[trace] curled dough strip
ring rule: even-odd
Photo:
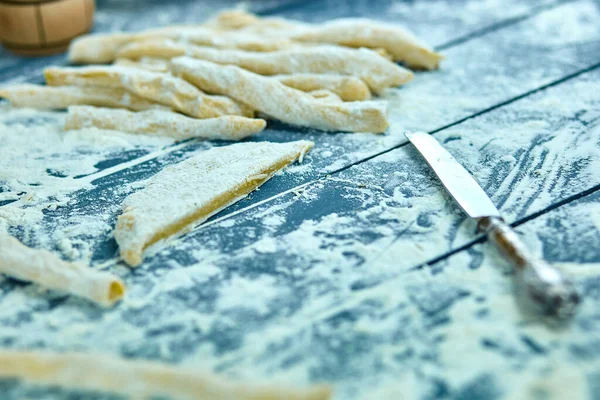
[[[68,53],[69,62],[82,64],[91,63],[98,63],[100,64],[112,62],[115,58],[119,48],[132,41],[136,40],[136,37],[161,37],[161,35],[170,35],[168,33],[195,27],[187,25],[174,25],[145,31],[141,33],[120,33],[98,34],[89,34],[80,36],[71,42]]]
[[[148,40],[132,43],[122,48],[119,52],[119,57],[138,59],[145,56],[171,58],[185,55],[219,64],[236,65],[250,71],[263,75],[292,74],[300,73],[339,74],[354,76],[363,80],[372,90],[377,91],[390,87],[398,86],[408,82],[413,78],[412,72],[395,64],[376,52],[365,48],[357,49],[352,49],[336,46],[322,46],[295,48],[265,53],[248,52],[240,50],[225,50],[199,46],[167,40]]]
[[[304,389],[299,389],[270,385],[251,385],[227,381],[211,373],[198,371],[193,369],[166,365],[162,363],[146,361],[134,361],[99,355],[79,353],[54,353],[37,351],[0,350],[0,377],[18,379],[35,384],[99,391],[143,398],[154,396],[165,396],[176,399],[199,400],[328,400],[331,395],[331,390],[328,386],[320,385]]]
[[[179,140],[183,140],[191,138],[200,138],[226,140],[239,140],[262,131],[266,125],[266,121],[259,119],[254,119],[238,116],[227,116],[205,119],[193,119],[171,111],[153,110],[134,112],[118,109],[100,108],[85,106],[75,106],[69,107],[64,129],[71,130],[93,127],[139,134],[145,134],[167,136]]]
[[[367,85],[360,79],[355,77],[349,76],[329,74],[313,74],[308,73],[304,74],[274,75],[272,78],[292,88],[306,92],[312,92],[322,90],[327,90],[337,95],[344,101],[356,101],[369,100],[371,97],[371,93]],[[115,65],[139,68],[157,72],[165,72],[169,71],[169,59],[159,58],[142,58],[136,61],[124,58],[115,60]]]
[[[21,280],[33,282],[47,288],[64,291],[93,301],[103,306],[110,306],[122,298],[125,292],[125,286],[120,279],[109,273],[95,270],[82,264],[73,262],[66,262],[47,250],[33,249],[26,246],[18,240],[6,233],[0,232],[0,272]]]
[[[309,94],[315,99],[323,102],[332,103],[341,103],[342,99],[336,94],[330,91],[326,90],[317,90],[307,93]]]
[[[419,69],[437,69],[443,56],[435,52],[407,29],[401,26],[368,19],[356,18],[337,19],[321,24],[309,24],[297,21],[278,18],[261,18],[253,14],[238,10],[223,11],[206,24],[219,29],[233,30],[240,33],[253,34],[259,33],[286,37],[292,41],[308,43],[319,43],[334,44],[351,47],[365,47],[373,49],[381,48],[392,54],[393,60],[403,62],[409,67]]]
[[[327,90],[337,95],[344,101],[356,101],[369,100],[371,97],[371,93],[368,87],[361,79],[351,76],[328,74],[314,74],[306,73],[304,74],[274,75],[272,78],[292,88],[306,92],[313,92],[319,90]],[[136,61],[130,59],[122,58],[115,61],[116,65],[139,68],[157,72],[165,72],[169,71],[169,59],[161,58],[149,58],[145,57]]]
[[[124,58],[118,58],[114,61],[113,65],[123,67],[127,67],[138,68],[150,71],[157,72],[169,72],[169,59],[163,58],[148,57],[144,57],[137,60],[135,60]]]
[[[255,32],[263,33],[275,31],[280,32],[286,31],[289,32],[302,28],[306,28],[311,25],[301,22],[277,17],[261,18],[256,15],[243,10],[232,9],[222,11],[218,13],[213,17],[207,21],[204,25],[213,29],[222,30],[242,30],[247,31],[251,30]]]
[[[222,31],[218,31],[198,26],[174,26],[160,29],[156,29],[130,34],[121,33],[113,34],[98,34],[82,36],[74,41],[69,48],[69,60],[74,63],[109,63],[116,59],[119,49],[130,42],[148,39],[168,39],[187,42],[198,45],[229,49],[238,49],[261,52],[278,50],[301,45],[284,38],[274,39],[251,33],[242,33]]]
[[[0,97],[10,100],[11,104],[16,107],[26,107],[40,109],[65,109],[73,105],[84,105],[119,108],[125,108],[136,111],[163,108],[162,106],[131,93],[122,88],[100,87],[62,86],[55,87],[30,84],[24,84],[0,88]]]
[[[114,34],[93,34],[81,36],[72,41],[69,47],[68,56],[70,62],[83,64],[90,63],[96,63],[100,64],[112,62],[115,58],[118,51],[121,47],[135,39],[135,34],[119,33]]]
[[[186,57],[172,59],[171,66],[173,72],[208,92],[225,94],[254,108],[270,116],[291,124],[332,131],[367,132],[381,133],[388,127],[385,103],[372,101],[343,103],[328,103],[314,98],[308,94],[288,87],[272,79],[258,75],[234,66],[223,66],[209,62]]]
[[[342,101],[357,101],[368,100],[372,97],[369,88],[361,79],[355,77],[339,75],[315,74],[292,74],[290,75],[276,75],[272,77],[289,87],[306,92],[313,92],[319,90],[327,90],[339,96]]]
[[[145,188],[127,197],[122,204],[123,213],[118,217],[114,235],[119,246],[122,259],[131,266],[137,266],[142,262],[144,249],[159,241],[186,232],[228,206],[243,198],[269,179],[277,172],[293,161],[302,159],[304,155],[314,144],[308,141],[298,141],[289,143],[251,142],[213,148],[199,153],[179,163],[167,167],[154,176]]]
[[[326,43],[352,47],[382,48],[391,54],[394,61],[401,61],[411,68],[432,70],[437,69],[443,57],[417,38],[414,34],[403,27],[372,20],[355,18],[356,19],[339,19],[306,29],[302,32],[292,34],[290,38],[297,41],[319,43]]]
[[[44,72],[48,84],[52,86],[74,85],[81,86],[98,86],[124,89],[136,95],[172,108],[187,115],[197,118],[211,118],[226,115],[233,115],[252,116],[254,111],[224,96],[209,96],[199,90],[188,82],[165,73],[152,72],[136,68],[117,66],[90,66],[77,68],[67,67],[55,67],[47,68]]]

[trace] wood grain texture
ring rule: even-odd
[[[33,294],[14,281],[0,282],[2,303],[12,305],[0,313],[0,341],[4,346],[53,348],[62,341],[69,347],[198,365],[247,379],[269,376],[300,384],[325,380],[335,384],[338,398],[532,398],[532,390],[559,398],[598,398],[598,340],[600,199],[597,192],[546,213],[547,208],[600,185],[597,172],[600,159],[598,80],[598,10],[594,2],[581,0],[565,4],[471,38],[446,50],[447,62],[439,72],[418,74],[414,83],[393,94],[392,118],[397,130],[381,138],[300,131],[275,123],[255,140],[287,141],[302,138],[316,141],[316,147],[303,165],[274,178],[248,199],[228,209],[169,248],[157,249],[140,271],[123,277],[134,300],[105,315],[75,300]],[[427,166],[401,136],[404,129],[440,130],[435,135],[476,178],[510,222],[543,214],[516,228],[532,250],[571,273],[585,298],[581,311],[570,326],[550,329],[513,298],[512,270],[486,245],[474,244],[475,227],[445,193]],[[135,190],[135,184],[208,144],[191,143],[105,176],[101,171],[158,150],[130,149],[110,154],[99,166],[91,189],[81,189],[71,202],[54,210],[45,210],[39,231],[63,231],[76,225],[78,216],[100,215],[109,226],[115,223],[122,198]],[[512,11],[495,1],[473,11],[471,20],[459,6],[440,14],[416,2],[398,8],[418,12],[408,27],[437,43],[482,26],[486,18],[498,21]],[[322,3],[328,14],[316,2],[285,11],[285,15],[302,19],[355,12],[375,17],[371,2],[340,2],[332,0]],[[94,263],[110,265],[118,248],[105,230],[93,229],[75,238],[89,244]],[[23,398],[36,390],[26,386],[7,383],[9,398]],[[38,245],[35,230],[20,226],[12,231],[30,244]],[[348,166],[394,146],[399,148],[353,166]],[[72,329],[50,328],[55,319],[67,322]],[[440,22],[430,30],[424,20]],[[548,83],[552,87],[530,94]]]

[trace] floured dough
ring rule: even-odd
[[[316,90],[308,93],[314,98],[318,100],[327,102],[328,103],[340,103],[343,101],[342,100],[339,96],[334,93],[327,90]]]
[[[184,27],[172,27],[152,30],[131,34],[119,33],[86,35],[75,40],[69,48],[69,60],[74,63],[106,63],[114,61],[117,56],[119,49],[128,43],[146,39],[164,39],[179,40],[198,45],[229,49],[237,49],[262,52],[278,50],[302,45],[283,38],[272,38],[256,34],[219,31],[199,26],[188,26]]]
[[[142,57],[142,58],[135,60],[124,58],[118,58],[114,61],[113,65],[138,68],[156,72],[169,72],[169,59],[165,58],[153,57]]]
[[[60,86],[55,87],[30,84],[22,84],[0,88],[0,97],[8,99],[14,107],[26,107],[40,109],[65,109],[72,105],[85,105],[106,107],[125,108],[136,111],[154,109],[167,108],[156,103],[131,93],[122,88],[102,87]]]
[[[382,48],[391,54],[394,60],[402,62],[411,68],[432,70],[437,69],[443,57],[417,38],[414,34],[403,27],[372,20],[357,18],[350,18],[330,21],[323,24],[306,29],[302,32],[292,34],[290,38],[297,41],[334,44],[352,47]]]
[[[127,360],[96,354],[72,353],[54,353],[37,351],[0,350],[0,377],[17,379],[36,384],[106,392],[128,396],[138,399],[146,398],[165,397],[172,399],[201,400],[328,400],[331,395],[331,390],[328,386],[320,385],[304,389],[300,389],[271,385],[244,384],[225,380],[211,373],[195,370],[190,368],[176,367],[156,362]]]
[[[129,196],[124,200],[114,233],[119,246],[122,259],[131,266],[138,266],[142,261],[144,249],[161,240],[189,230],[221,210],[243,198],[269,179],[277,172],[290,163],[301,158],[314,144],[308,141],[298,141],[286,143],[272,143],[266,142],[233,144],[204,151],[180,163],[167,167],[152,178],[147,187]]]
[[[355,77],[349,76],[330,74],[292,74],[290,75],[276,75],[272,77],[287,86],[306,92],[312,92],[318,90],[327,90],[336,94],[344,101],[356,101],[369,100],[371,97],[371,93],[367,85],[360,79]]]
[[[91,66],[87,67],[54,67],[46,68],[44,72],[48,85],[53,86],[73,85],[82,86],[94,86],[118,88],[124,89],[136,95],[172,108],[187,115],[197,118],[212,118],[227,115],[238,115],[251,117],[255,113],[247,107],[223,96],[213,96],[207,95],[194,86],[183,80],[168,74],[120,66]]]
[[[204,25],[213,29],[222,30],[237,30],[251,28],[256,32],[262,33],[275,31],[279,32],[288,31],[288,32],[303,28],[309,27],[309,24],[298,21],[294,21],[278,17],[261,18],[256,15],[243,10],[235,9],[220,11],[213,17],[207,21]]]
[[[161,39],[134,42],[123,47],[119,52],[119,57],[136,59],[143,57],[156,57],[171,58],[184,55],[220,64],[235,65],[262,75],[294,74],[299,73],[338,74],[354,76],[363,80],[372,90],[377,91],[407,83],[413,78],[412,72],[392,62],[374,51],[365,48],[354,49],[337,46],[325,46],[303,47],[263,53],[251,52],[240,50],[224,50]]]
[[[72,41],[69,48],[68,57],[70,62],[83,64],[92,63],[96,63],[100,64],[112,62],[115,58],[118,50],[126,44],[135,39],[135,34],[125,33],[115,33],[111,34],[95,34],[83,35]]]
[[[277,80],[287,86],[306,92],[313,92],[319,90],[327,90],[337,95],[344,101],[356,101],[369,100],[371,97],[371,93],[368,87],[361,79],[350,76],[331,74],[324,74],[298,73],[300,74],[276,75],[271,77]],[[147,57],[143,57],[137,60],[122,58],[116,60],[115,65],[139,68],[157,72],[169,72],[169,59],[163,58]]]
[[[90,127],[120,131],[132,133],[159,135],[172,137],[179,141],[191,138],[200,138],[226,140],[239,140],[262,131],[266,125],[266,121],[259,119],[254,119],[238,116],[227,116],[205,119],[193,119],[171,111],[155,110],[132,112],[124,110],[105,108],[99,108],[87,106],[75,106],[69,107],[65,125],[66,130],[80,129]]]
[[[77,39],[70,45],[69,56],[70,61],[76,63],[107,63],[115,60],[121,48],[131,42],[152,39],[166,39],[222,49],[236,49],[257,52],[269,52],[319,44],[333,44],[357,48],[361,47],[384,50],[393,60],[402,62],[411,68],[422,69],[437,69],[443,57],[405,28],[399,25],[363,18],[347,18],[337,19],[318,24],[312,24],[281,18],[262,18],[242,10],[226,10],[202,25],[184,26],[171,26],[134,33],[101,34],[87,35]]]
[[[279,18],[261,18],[255,15],[239,10],[223,11],[205,25],[218,29],[232,30],[241,33],[283,37],[293,41],[309,43],[323,43],[334,44],[351,47],[365,47],[373,49],[383,49],[390,53],[395,61],[400,61],[413,68],[422,69],[437,69],[443,57],[420,40],[411,32],[402,26],[364,18],[349,18],[337,19],[318,24],[311,24]]]
[[[138,33],[123,33],[95,34],[89,34],[80,36],[72,41],[69,47],[68,57],[70,62],[83,64],[90,63],[95,63],[102,64],[111,62],[115,59],[118,49],[124,45],[134,40],[138,37],[161,37],[161,35],[169,35],[169,33],[197,27],[193,25],[173,25],[149,30]]]
[[[79,263],[64,261],[50,251],[29,248],[7,233],[0,231],[0,272],[21,280],[37,283],[43,287],[63,291],[89,299],[103,306],[111,306],[125,295],[125,286],[121,280],[112,274],[95,270]]]
[[[331,131],[365,132],[382,133],[388,127],[386,103],[374,101],[339,103],[329,103],[316,99],[305,93],[288,87],[278,82],[234,66],[224,66],[188,57],[181,57],[172,60],[171,65],[173,73],[182,77],[208,92],[224,94],[240,101],[270,116],[291,124]]]

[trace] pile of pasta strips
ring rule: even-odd
[[[16,106],[50,109],[68,109],[65,129],[92,127],[136,133],[167,135],[179,140],[195,137],[214,139],[237,140],[262,131],[267,123],[256,115],[277,119],[293,125],[329,131],[382,133],[388,126],[386,102],[372,100],[372,96],[387,88],[404,84],[413,78],[413,73],[395,62],[417,69],[436,69],[442,57],[402,27],[364,19],[338,19],[317,25],[277,18],[263,18],[241,11],[225,11],[201,25],[172,26],[140,32],[90,35],[78,39],[70,46],[69,61],[78,64],[105,64],[80,67],[46,68],[45,75],[48,86],[30,85],[13,86],[0,90],[0,97],[8,98]]]

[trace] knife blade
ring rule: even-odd
[[[572,283],[556,269],[542,260],[536,257],[528,250],[514,230],[506,223],[489,197],[465,168],[430,134],[423,132],[408,132],[404,134],[417,149],[438,177],[447,191],[456,201],[468,216],[476,220],[480,231],[486,234],[488,238],[517,269],[520,278],[531,299],[543,313],[561,318],[568,318],[573,315],[580,301],[580,297]]]

